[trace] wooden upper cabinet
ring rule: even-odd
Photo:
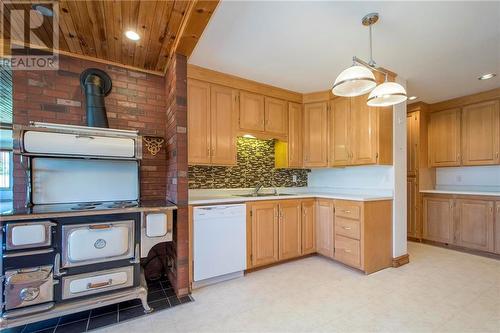
[[[193,80],[188,80],[187,89],[188,100],[187,98],[188,114],[187,113],[188,122],[188,163],[192,165],[195,164],[210,164],[210,139],[211,135],[210,128],[210,96],[210,84],[204,82]]]
[[[456,234],[456,239],[455,244],[457,245],[479,250],[492,252],[494,249],[494,202],[492,201],[472,199],[471,200],[461,199],[457,199],[457,221],[455,230]]]
[[[320,102],[318,103],[305,104],[304,109],[304,143],[303,147],[304,163],[304,167],[324,167],[328,166],[328,143],[327,102]]]
[[[272,263],[278,261],[279,256],[278,252],[279,236],[278,209],[278,205],[272,202],[263,202],[261,203],[255,203],[251,205],[251,231],[252,237],[251,244],[251,261],[252,267],[255,267]]]
[[[300,256],[302,251],[301,218],[301,204],[300,200],[284,200],[279,202],[279,260],[284,260]]]
[[[352,132],[351,138],[352,154],[351,163],[352,165],[375,164],[377,163],[377,139],[378,135],[377,120],[377,109],[366,105],[367,95],[355,97],[350,99],[351,103],[350,127]]]
[[[235,165],[237,156],[236,147],[236,127],[237,107],[236,105],[237,91],[227,87],[212,85],[211,90],[211,163],[217,165]]]
[[[265,129],[265,113],[264,96],[259,94],[250,93],[241,90],[239,100],[240,100],[239,121],[239,126],[240,130],[256,131],[263,132]]]
[[[431,113],[429,117],[429,163],[431,167],[455,166],[459,166],[461,162],[460,131],[461,128],[460,123],[460,109],[453,109]]]
[[[302,236],[302,254],[308,254],[316,252],[316,217],[315,200],[302,201],[302,228],[301,232]]]
[[[282,100],[268,97],[265,97],[265,131],[269,133],[276,134],[277,136],[286,137],[288,130],[288,107],[287,102]]]
[[[288,103],[288,114],[289,118],[288,123],[288,166],[297,168],[302,167],[303,158],[302,153],[302,136],[303,118],[302,105],[295,103]]]
[[[488,165],[500,163],[499,153],[500,137],[500,114],[499,101],[491,101],[464,107],[462,110],[462,151],[463,155],[462,162],[463,165]]]
[[[439,242],[452,244],[454,240],[453,233],[454,225],[454,217],[453,200],[448,198],[428,197],[424,197],[423,202],[423,238],[425,239]]]
[[[330,140],[329,144],[329,161],[331,166],[344,166],[350,164],[351,156],[349,143],[350,123],[350,100],[347,98],[335,98],[330,103],[331,106],[329,114],[329,136]]]
[[[407,114],[407,175],[411,177],[412,176],[416,176],[418,171],[418,151],[419,129],[419,118],[418,112],[412,112]]]
[[[321,199],[317,201],[317,207],[316,234],[316,248],[318,253],[331,258],[334,258],[334,200],[325,200]]]

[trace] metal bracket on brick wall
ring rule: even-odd
[[[161,147],[165,141],[163,138],[159,137],[148,137],[144,136],[143,139],[146,145],[146,147],[149,153],[154,156],[158,154],[158,153],[161,149]]]

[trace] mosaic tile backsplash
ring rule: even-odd
[[[211,189],[234,188],[250,188],[261,184],[265,187],[303,187],[307,186],[307,174],[309,170],[303,169],[276,169],[274,166],[274,140],[262,140],[238,137],[237,142],[237,165],[232,167],[212,166],[189,166],[188,175],[189,189]],[[297,181],[293,183],[292,178],[293,174],[297,177]]]

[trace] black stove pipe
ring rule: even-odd
[[[84,92],[86,101],[86,112],[87,126],[107,128],[109,127],[106,112],[104,98],[106,96],[110,93],[112,86],[112,81],[108,74],[103,71],[98,69],[90,68],[81,73],[80,80],[81,86]]]

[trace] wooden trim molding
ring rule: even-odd
[[[409,263],[410,262],[409,258],[409,254],[405,254],[405,255],[400,256],[392,259],[392,267],[397,268]]]
[[[491,90],[485,91],[470,95],[460,97],[436,103],[429,105],[429,111],[432,112],[462,107],[468,105],[496,99],[500,99],[500,88],[496,88]]]
[[[204,68],[196,65],[188,64],[187,77],[191,79],[195,79],[215,84],[226,86],[233,88],[280,99],[293,102],[302,103],[302,94],[288,90],[265,84],[216,71]]]

